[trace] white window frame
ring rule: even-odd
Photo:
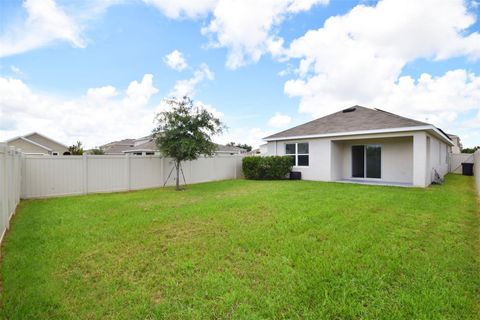
[[[290,156],[294,156],[295,158],[295,162],[294,167],[301,167],[306,168],[304,167],[309,167],[309,165],[298,165],[298,156],[308,156],[308,162],[310,165],[309,153],[303,153],[299,154],[298,151],[298,144],[307,144],[308,148],[308,152],[310,150],[309,146],[309,142],[297,142],[295,143],[285,143],[285,155]],[[287,145],[295,145],[295,153],[293,154],[287,154],[286,151]]]

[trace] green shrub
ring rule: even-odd
[[[277,179],[281,179],[285,178],[287,174],[291,171],[292,165],[292,159],[288,156],[269,156],[265,157],[253,156],[243,157],[242,164],[243,171],[245,178],[250,179],[268,180]]]

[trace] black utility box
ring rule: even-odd
[[[290,180],[301,180],[301,172],[292,172],[294,171],[290,172],[290,177],[289,175]]]
[[[473,163],[461,163],[462,167],[462,175],[469,176],[473,176]]]

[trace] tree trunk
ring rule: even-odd
[[[179,174],[180,172],[180,162],[176,162],[176,190],[178,191],[180,190],[180,186],[179,182],[180,178]]]

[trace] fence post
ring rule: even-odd
[[[9,173],[9,179],[7,188],[8,194],[8,210],[9,208],[8,216],[9,221],[10,219],[13,215],[13,213],[15,209],[15,180],[14,176],[15,174],[14,170],[15,164],[15,147],[11,146],[10,146],[8,151],[8,155],[10,159],[9,163],[11,167],[7,169]]]
[[[165,157],[161,156],[160,155],[161,165],[161,177],[160,186],[163,186],[164,182],[164,165]]]
[[[83,164],[82,169],[83,167],[83,192],[84,194],[88,194],[88,161],[87,154],[84,153],[82,156]]]
[[[0,210],[2,215],[1,217],[3,224],[4,230],[0,231],[2,236],[7,228],[8,230],[8,205],[7,176],[7,148],[7,143],[0,143],[0,156],[3,158],[1,171],[2,171],[1,179],[0,183],[2,192],[0,193],[1,199],[1,206]]]
[[[234,179],[237,179],[237,156],[239,155],[235,154],[233,158],[234,166],[233,164],[234,170]]]
[[[21,188],[20,197],[21,199],[26,195],[27,191],[27,185],[26,176],[27,178],[26,169],[27,167],[26,162],[26,158],[24,153],[21,153],[21,177]]]
[[[125,154],[126,160],[126,173],[125,171],[126,177],[126,187],[129,192],[131,189],[131,161],[130,154],[126,153],[128,154]]]

